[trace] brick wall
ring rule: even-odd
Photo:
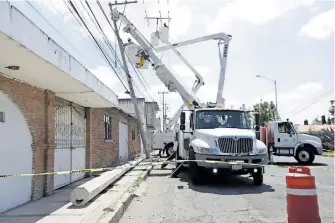
[[[111,110],[113,109],[95,108],[90,108],[91,136],[87,137],[90,141],[92,148],[91,150],[92,168],[100,167],[104,167],[116,165],[118,160],[118,146],[119,122],[120,118],[118,112]],[[104,140],[104,114],[110,115],[112,118],[112,140]]]
[[[119,121],[128,124],[128,153],[130,159],[136,156],[140,151],[140,137],[137,122],[134,118],[114,108],[110,108],[106,109],[102,108],[88,108],[87,111],[87,125],[92,127],[91,128],[90,132],[90,136],[88,132],[87,139],[87,168],[93,168],[113,166],[119,164],[118,156],[119,157],[118,151],[119,147]],[[104,114],[108,115],[112,117],[112,140],[104,140]],[[133,125],[135,128],[135,140],[132,140],[131,130]]]
[[[54,172],[55,124],[55,95],[52,91],[47,91],[7,78],[0,74],[0,90],[8,96],[18,106],[26,120],[33,138],[33,169],[34,173],[49,172]],[[87,125],[86,140],[87,140],[86,163],[86,168],[91,168],[113,166],[119,164],[118,156],[119,138],[119,122],[128,123],[128,140],[129,158],[132,158],[140,152],[140,137],[138,125],[136,119],[114,108],[86,108]],[[53,191],[53,175],[47,176],[33,176],[32,200],[38,199],[44,195],[50,195]],[[112,118],[112,140],[104,140],[104,114],[109,114]],[[132,140],[132,126],[135,126],[135,140]]]
[[[54,128],[53,102],[55,97],[54,93],[45,91],[8,78],[0,74],[0,90],[4,93],[18,106],[26,120],[32,135],[33,141],[32,149],[34,150],[33,155],[33,169],[34,173],[38,173],[48,171],[53,171]],[[43,194],[48,194],[52,193],[53,183],[53,178],[50,176],[33,176],[32,193],[32,199],[34,200],[43,196]],[[49,160],[48,165],[43,160]]]

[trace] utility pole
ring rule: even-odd
[[[120,37],[120,36],[117,24],[116,19],[112,17],[114,27],[114,31],[116,35],[118,42],[124,67],[125,72],[127,77],[127,81],[129,86],[129,91],[135,111],[137,121],[138,121],[140,129],[140,133],[142,140],[143,145],[146,158],[150,158],[150,154],[148,149],[148,145],[147,136],[142,122],[142,118],[138,107],[137,98],[136,98],[131,78],[128,67],[127,61],[125,55],[125,51],[123,43]],[[127,2],[121,3],[116,3],[118,2],[113,3],[109,3],[109,6],[112,14],[112,6],[117,5],[123,5],[133,3],[137,3],[137,1],[129,2],[125,1]]]
[[[165,104],[164,107],[165,108],[164,111],[165,112],[164,117],[164,122],[165,124],[164,125],[166,126],[168,118],[167,117],[167,110],[169,110],[168,104]]]
[[[165,94],[167,94],[170,92],[163,91],[162,92],[158,92],[158,94],[162,94],[163,105],[163,109],[162,114],[163,112],[162,116],[163,115],[162,117],[163,121],[163,133],[165,130],[165,123],[166,125],[165,120],[166,122],[165,117]]]

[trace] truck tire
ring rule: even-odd
[[[258,174],[254,174],[253,177],[253,181],[254,185],[255,185],[259,186],[263,184],[263,174],[261,173],[256,173]]]
[[[196,162],[189,162],[188,165],[188,174],[191,181],[194,185],[199,185],[201,183],[201,179],[203,171],[203,168],[198,166]],[[189,160],[195,160],[195,153],[193,149],[194,148],[190,148],[189,151]]]
[[[307,165],[312,164],[315,158],[315,154],[314,153],[310,147],[301,147],[300,149],[299,147],[296,153],[295,158],[298,162],[300,164]]]
[[[165,149],[164,149],[167,155],[168,158],[173,152],[173,149],[174,145],[172,144],[168,144]]]

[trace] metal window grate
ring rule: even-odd
[[[5,121],[5,113],[0,111],[0,122],[4,123]]]
[[[112,138],[112,118],[110,116],[104,115],[104,124],[105,136],[105,140],[111,140]]]

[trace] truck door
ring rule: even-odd
[[[274,138],[275,142],[276,151],[276,155],[289,155],[289,156],[294,154],[294,149],[295,145],[297,142],[297,135],[296,133],[289,122],[279,122],[275,125],[276,127],[274,131],[276,133]]]

